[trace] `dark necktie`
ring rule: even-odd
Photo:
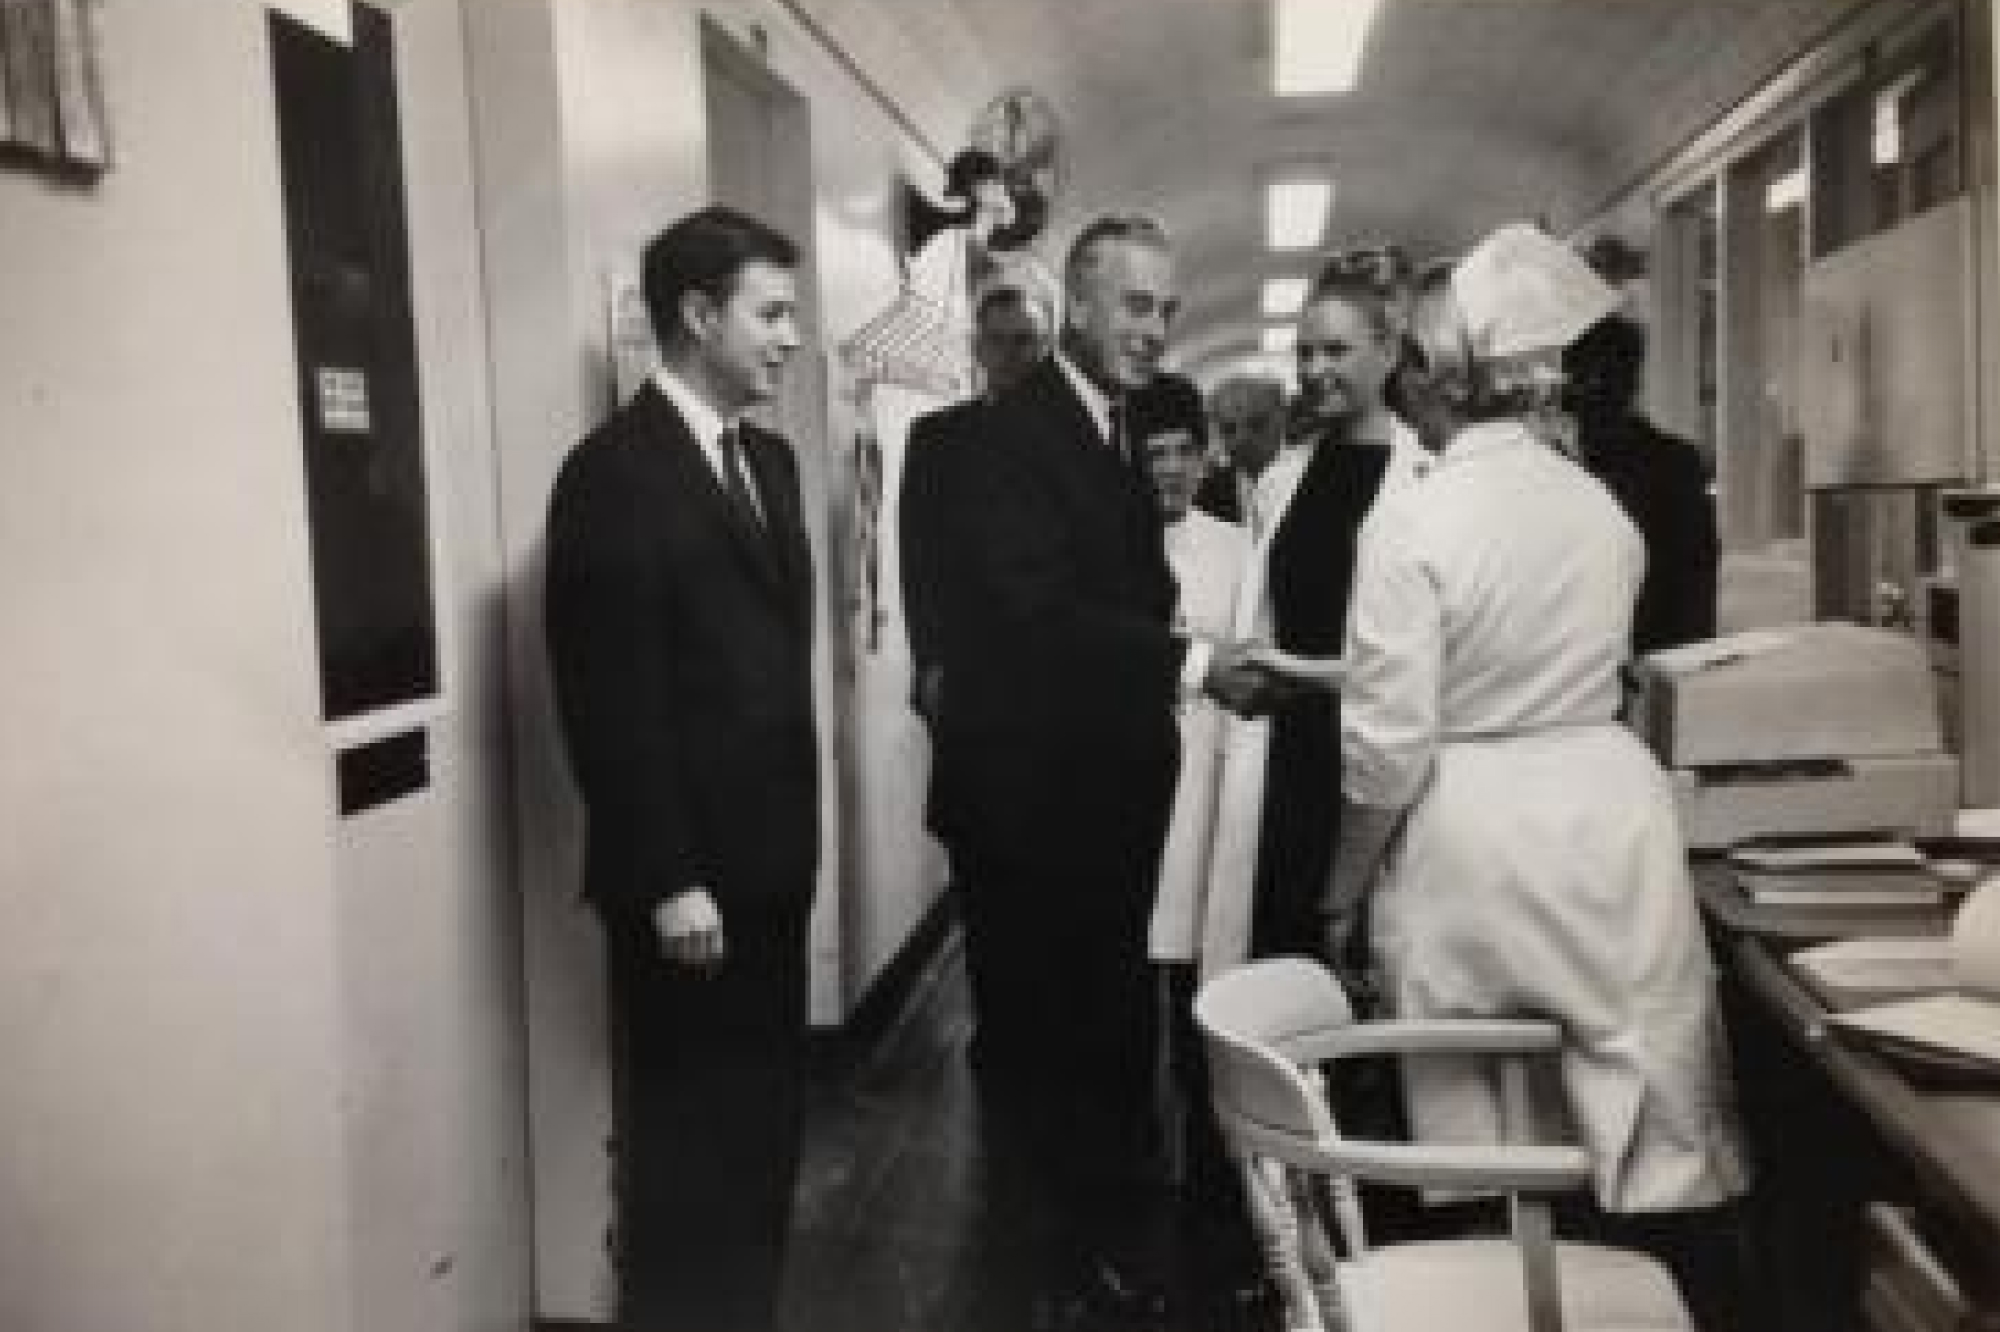
[[[740,425],[732,424],[724,429],[720,437],[726,493],[742,517],[758,530],[763,530],[763,520],[749,483],[744,459]]]
[[[1112,400],[1107,415],[1107,431],[1109,444],[1115,455],[1130,468],[1135,464],[1128,431],[1126,406],[1122,400]]]

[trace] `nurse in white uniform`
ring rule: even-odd
[[[1339,958],[1357,912],[1371,902],[1374,946],[1391,1006],[1400,1016],[1537,1014],[1564,1026],[1560,1103],[1595,1160],[1597,1201],[1607,1213],[1657,1212],[1713,1206],[1740,1194],[1747,1180],[1731,1104],[1712,973],[1668,782],[1648,752],[1619,722],[1619,674],[1645,554],[1639,536],[1601,485],[1525,424],[1555,386],[1547,367],[1562,345],[1606,312],[1616,298],[1560,245],[1526,226],[1503,228],[1419,294],[1415,334],[1427,363],[1410,384],[1416,425],[1443,454],[1425,481],[1381,500],[1363,527],[1347,642],[1341,728],[1346,802],[1343,839],[1325,902],[1330,955]],[[1492,1141],[1501,1135],[1498,1092],[1479,1068],[1435,1057],[1408,1060],[1403,1073],[1412,1128],[1423,1140]]]

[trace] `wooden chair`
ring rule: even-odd
[[[1285,1304],[1289,1332],[1692,1332],[1692,1324],[1671,1277],[1656,1261],[1636,1253],[1554,1240],[1546,1194],[1589,1186],[1592,1163],[1576,1146],[1387,1143],[1346,1138],[1337,1129],[1317,1067],[1342,1058],[1423,1053],[1490,1056],[1499,1059],[1511,1123],[1527,1122],[1527,1057],[1557,1051],[1562,1035],[1554,1024],[1534,1020],[1472,1019],[1358,1022],[1337,979],[1316,961],[1282,958],[1249,964],[1214,978],[1200,990],[1194,1010],[1208,1050],[1212,1096]],[[1355,1181],[1507,1195],[1512,1219],[1512,1236],[1369,1246]],[[1327,1228],[1339,1233],[1345,1257],[1332,1260]]]

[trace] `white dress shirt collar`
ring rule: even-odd
[[[1112,400],[1101,388],[1078,368],[1065,352],[1058,350],[1054,358],[1094,423],[1101,441],[1115,447],[1115,442],[1112,437],[1111,420]]]
[[[665,365],[661,365],[654,373],[653,382],[675,407],[690,430],[715,475],[720,479],[724,477],[720,443],[721,434],[735,422],[725,418],[697,392]]]

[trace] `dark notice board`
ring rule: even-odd
[[[276,12],[268,18],[295,333],[323,713],[337,721],[438,693],[439,670],[391,23],[386,12],[355,3],[351,48]]]

